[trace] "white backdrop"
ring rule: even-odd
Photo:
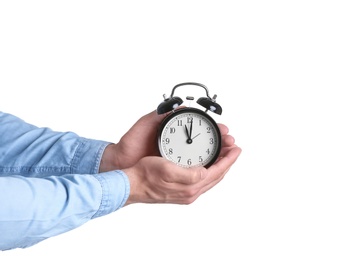
[[[64,259],[70,255],[77,258],[142,259],[320,259],[341,259],[341,210],[340,122],[341,22],[339,1],[264,1],[177,1],[74,1],[33,1],[0,1],[0,110],[14,114],[37,126],[46,126],[59,131],[72,131],[86,137],[116,142],[139,117],[155,109],[163,99],[163,93],[169,95],[173,86],[182,82],[193,81],[205,84],[212,94],[218,94],[217,102],[223,107],[223,114],[213,118],[228,125],[233,136],[243,152],[224,180],[190,206],[134,204],[108,216],[91,221],[76,230],[47,240],[28,249],[0,252],[0,259]],[[205,96],[202,90],[188,88],[183,95]]]

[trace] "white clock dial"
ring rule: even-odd
[[[218,126],[211,117],[199,109],[191,108],[184,108],[176,111],[167,117],[161,126],[161,130],[159,134],[159,147],[161,155],[165,158],[183,167],[205,166],[207,167],[213,163],[219,155],[221,144],[221,137]]]

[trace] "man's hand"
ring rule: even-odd
[[[121,169],[127,174],[130,182],[130,195],[127,201],[126,205],[134,203],[167,203],[188,204],[193,202],[202,194],[213,187],[222,180],[230,168],[235,162],[242,151],[235,143],[234,138],[228,134],[229,130],[227,126],[223,124],[218,124],[221,134],[222,144],[220,154],[216,162],[207,169],[205,167],[183,168],[161,157],[157,145],[157,134],[159,126],[166,115],[159,115],[154,111],[139,119],[120,140],[119,143],[109,145],[104,152],[100,167],[100,172]]]
[[[142,159],[134,166],[123,170],[127,175],[130,181],[130,195],[127,201],[126,205],[134,203],[162,203],[189,204],[195,201],[201,195],[213,187],[224,178],[225,175],[237,159],[241,151],[239,147],[234,145],[229,147],[225,147],[222,152],[221,156],[217,162],[207,169],[205,167],[183,168],[167,160],[160,157],[146,157]],[[226,137],[224,142],[230,142],[232,138]]]
[[[158,129],[162,121],[166,115],[159,115],[154,111],[148,114],[147,114],[139,119],[120,140],[117,144],[110,144],[106,149],[103,155],[99,173],[100,172],[108,171],[110,170],[121,169],[129,167],[137,163],[141,159],[146,156],[158,156],[159,152],[157,144],[157,135]]]

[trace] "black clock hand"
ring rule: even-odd
[[[187,138],[190,139],[190,135],[188,130],[187,125],[185,125],[186,135],[187,133]]]
[[[185,127],[187,135],[188,138],[186,142],[189,144],[193,143],[192,142],[192,140],[190,134],[188,130],[187,125],[186,124]]]
[[[192,130],[193,120],[192,118],[190,125],[190,133],[189,137],[191,140],[192,134]]]

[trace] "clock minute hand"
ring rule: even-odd
[[[185,141],[189,144],[193,143],[192,142],[192,140],[190,134],[188,130],[187,125],[185,125],[186,132],[187,136],[187,141]]]

